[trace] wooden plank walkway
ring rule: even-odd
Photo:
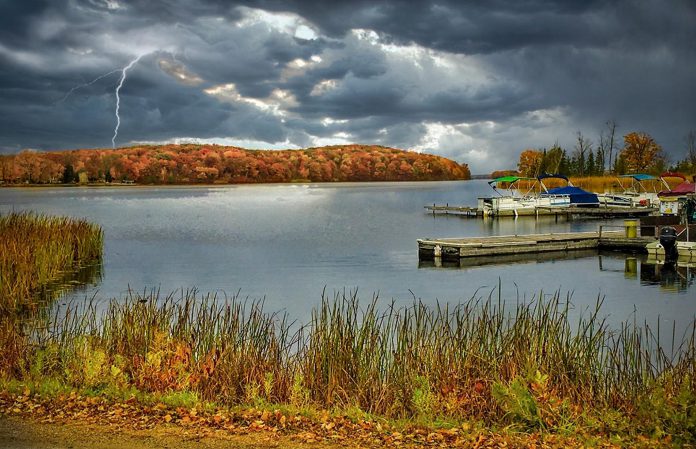
[[[562,251],[600,248],[638,250],[644,249],[646,244],[655,238],[649,237],[625,238],[625,231],[606,231],[598,232],[557,233],[459,238],[429,239],[417,239],[418,245],[419,259],[427,260],[439,257],[450,259],[499,255],[531,253],[536,253],[550,251]]]
[[[563,207],[541,206],[537,206],[535,215],[554,216],[581,217],[610,218],[633,218],[651,215],[658,212],[658,208],[640,207],[635,208],[621,207],[586,207],[570,206]],[[423,206],[431,214],[456,215],[470,217],[482,217],[484,213],[476,207],[468,206],[450,206],[449,204],[441,205],[434,204]],[[514,214],[508,215],[498,215],[494,218],[505,217],[510,217],[515,218]],[[535,214],[526,214],[533,217]]]
[[[553,214],[562,215],[569,215],[591,217],[614,218],[631,218],[651,215],[658,212],[658,208],[646,207],[610,207],[606,206],[594,207],[581,207],[575,206],[563,207],[537,206],[538,210]]]
[[[423,207],[427,210],[432,214],[457,215],[471,217],[475,217],[481,214],[481,212],[479,212],[477,207],[463,206],[438,205],[433,204],[432,206],[428,205]]]

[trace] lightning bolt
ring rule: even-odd
[[[70,89],[64,96],[54,104],[57,105],[63,102],[69,98],[76,90],[93,85],[95,83],[100,80],[120,71],[121,69],[114,70],[99,76],[91,81],[90,82],[78,85]]]
[[[139,55],[126,66],[120,70],[121,72],[121,76],[118,84],[115,91],[116,103],[115,113],[116,119],[116,123],[112,140],[112,148],[115,148],[115,141],[118,135],[118,131],[120,126],[120,117],[119,113],[120,107],[120,91],[124,83],[127,76],[127,71],[133,67],[144,55]]]

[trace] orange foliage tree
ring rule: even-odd
[[[632,172],[653,171],[658,171],[664,163],[664,157],[662,147],[654,141],[652,137],[646,133],[642,132],[633,132],[624,136],[624,146],[619,157],[622,157],[628,171]]]
[[[543,152],[538,150],[526,149],[520,154],[518,166],[518,172],[523,176],[532,177],[537,176],[543,159]]]
[[[346,181],[405,181],[470,179],[469,166],[438,156],[378,146],[362,145],[348,145],[292,150],[249,150],[233,147],[185,144],[181,145],[140,146],[113,150],[100,149],[42,153],[25,152],[9,157],[3,157],[0,172],[5,182],[55,182],[68,165],[83,178],[93,181],[130,180],[146,184],[189,183],[247,183],[304,181],[323,182]]]
[[[494,179],[499,177],[508,176],[515,176],[519,175],[518,171],[514,170],[495,170],[490,174],[490,178]]]

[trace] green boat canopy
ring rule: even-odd
[[[511,183],[521,180],[533,180],[534,178],[521,177],[515,176],[505,176],[494,179],[488,182],[489,185],[497,184],[502,182],[506,182]]]

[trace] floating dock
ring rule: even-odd
[[[649,216],[657,213],[659,209],[650,207],[611,207],[607,206],[593,207],[586,207],[570,206],[563,207],[537,206],[535,212],[525,216],[564,216],[569,218],[576,217],[615,218],[633,218]],[[467,217],[483,217],[483,212],[476,207],[466,206],[450,206],[449,204],[441,205],[434,204],[423,206],[426,210],[434,215],[455,215]],[[516,217],[511,214],[507,215],[495,215],[490,218],[505,217]]]
[[[637,251],[645,252],[645,244],[655,241],[655,237],[626,237],[626,231],[605,231],[590,232],[560,233],[459,238],[429,239],[417,239],[419,260],[429,260],[437,258],[448,259],[456,259],[470,257],[478,257],[542,252],[596,249],[607,249]]]
[[[439,214],[450,215],[457,215],[471,217],[475,217],[482,214],[477,207],[462,206],[458,206],[440,205],[433,204],[432,206],[424,206],[426,210],[435,215]]]
[[[606,206],[594,207],[580,207],[576,206],[564,207],[552,207],[538,206],[536,210],[542,211],[546,214],[556,215],[577,216],[608,218],[634,218],[652,215],[657,213],[659,209],[650,207],[610,207]]]

